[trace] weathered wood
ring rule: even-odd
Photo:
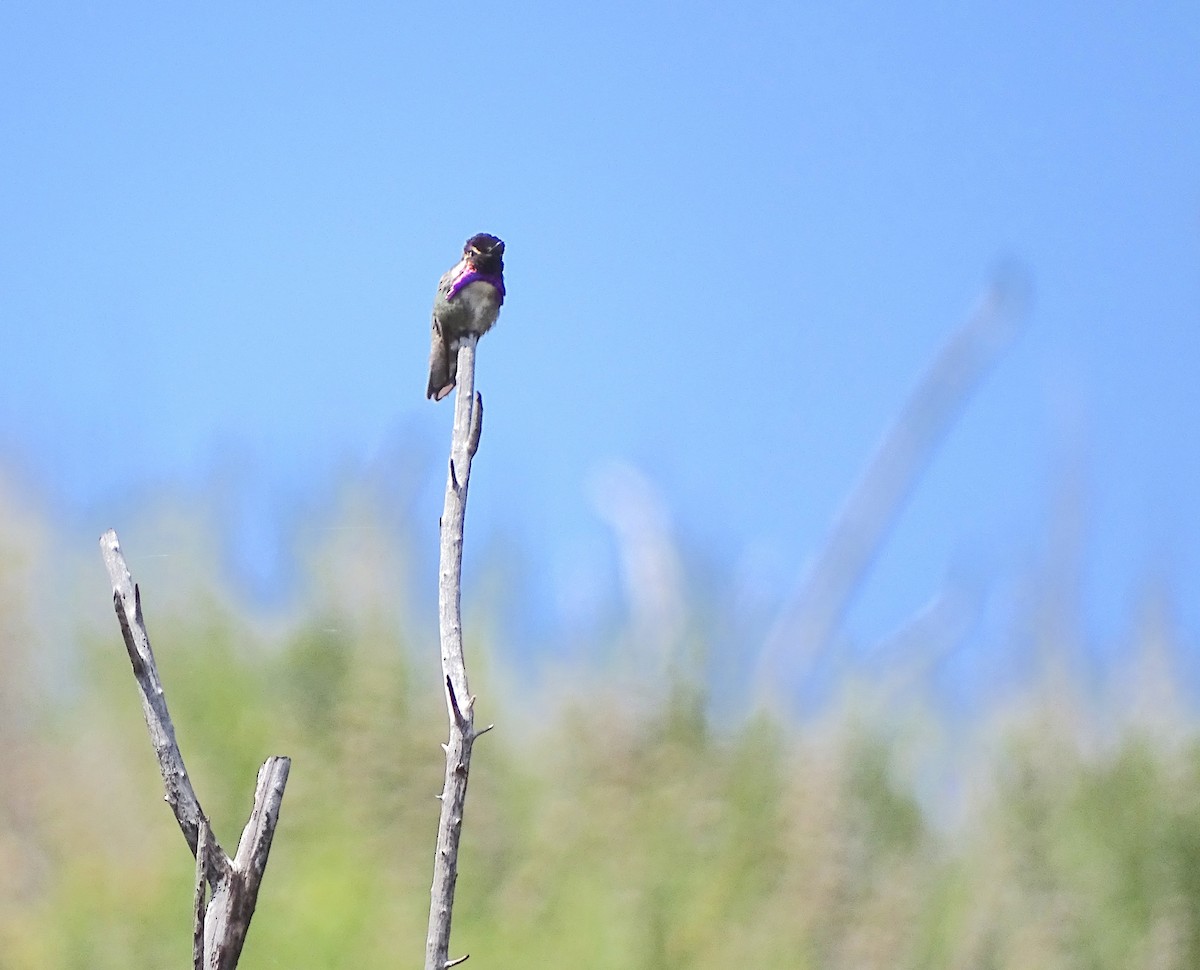
[[[158,761],[168,802],[191,851],[197,858],[195,899],[196,921],[193,943],[193,965],[208,970],[233,970],[237,964],[254,909],[277,821],[290,766],[288,757],[270,756],[259,771],[253,810],[242,836],[236,855],[232,860],[211,833],[183,761],[143,617],[139,588],[133,583],[114,530],[103,533],[99,542],[113,588],[114,606],[140,694],[147,726]],[[205,883],[211,888],[211,895],[205,908]]]
[[[434,864],[429,925],[427,937],[425,970],[444,970],[465,960],[466,956],[451,960],[448,955],[458,856],[472,747],[475,738],[490,728],[474,731],[474,698],[469,689],[463,649],[461,614],[462,556],[466,500],[473,457],[477,450],[482,428],[482,397],[474,392],[476,337],[470,336],[460,341],[454,421],[446,492],[441,524],[439,591],[439,627],[443,683],[448,713],[449,735],[445,745],[446,767]]]
[[[199,824],[194,891],[193,928],[193,970],[204,970],[204,932],[207,882],[206,870],[211,843],[211,831],[207,821],[202,815]]]
[[[255,908],[275,829],[290,767],[290,759],[272,755],[259,769],[253,809],[242,835],[229,877],[215,885],[206,911],[204,937],[207,970],[231,970],[236,967]]]
[[[165,788],[165,799],[172,809],[193,856],[197,853],[198,831],[203,813],[182,758],[143,617],[139,588],[133,583],[114,530],[109,530],[100,538],[102,553],[112,583],[114,606],[137,684],[151,741],[157,757]],[[222,870],[229,862],[220,852],[213,852],[210,864]],[[215,872],[210,867],[208,875],[210,882]]]

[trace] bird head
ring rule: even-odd
[[[504,242],[497,237],[486,233],[481,233],[470,237],[464,246],[463,255],[470,262],[474,269],[480,272],[498,274],[503,272],[503,257],[505,246]]]

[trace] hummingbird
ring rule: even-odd
[[[440,402],[456,385],[458,341],[466,334],[483,335],[495,324],[505,296],[503,273],[504,242],[494,235],[479,233],[466,240],[461,260],[441,277],[433,306],[430,369],[427,397]]]

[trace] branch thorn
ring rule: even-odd
[[[473,458],[478,449],[482,428],[483,412],[482,395],[477,390],[474,400],[474,406],[472,410],[470,428],[468,436],[468,452]]]

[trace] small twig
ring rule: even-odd
[[[142,614],[140,591],[132,581],[115,532],[109,529],[99,540],[112,584],[114,605],[140,694],[147,725],[159,763],[168,803],[197,862],[193,956],[195,965],[210,970],[231,970],[237,965],[255,905],[277,821],[290,766],[288,757],[270,756],[259,771],[254,807],[233,860],[214,838],[192,786],[180,752]],[[206,907],[204,901],[206,882],[212,893]]]
[[[468,953],[459,958],[447,961],[444,965],[447,970],[452,967],[465,963],[469,958],[470,954]]]
[[[468,440],[468,451],[473,458],[477,452],[482,431],[483,413],[483,405],[481,393],[476,392],[473,410],[472,410],[470,430]]]
[[[477,450],[482,426],[482,399],[474,390],[476,337],[468,336],[461,341],[459,348],[454,423],[447,488],[440,526],[439,624],[443,680],[449,720],[449,737],[445,745],[446,765],[434,865],[425,970],[443,970],[467,958],[449,961],[448,954],[458,855],[472,745],[476,735],[473,726],[474,699],[469,690],[462,643],[461,606],[462,553],[466,503],[472,459]]]
[[[453,686],[451,678],[447,675],[445,679],[445,684],[449,702],[451,714],[455,723],[460,725],[464,723],[465,719],[460,708]]]

